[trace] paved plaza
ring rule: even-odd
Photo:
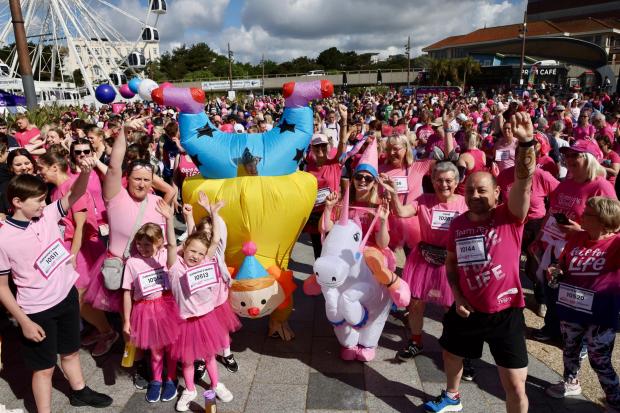
[[[305,297],[299,281],[291,323],[297,337],[289,343],[266,337],[267,319],[251,320],[243,319],[243,329],[234,335],[232,348],[240,367],[237,373],[230,373],[220,366],[220,379],[234,394],[232,403],[218,403],[218,412],[286,412],[421,412],[423,402],[436,396],[446,384],[442,370],[441,351],[436,339],[441,331],[441,308],[430,308],[425,323],[425,352],[413,361],[402,363],[395,360],[395,352],[404,345],[405,333],[402,322],[391,318],[385,328],[375,360],[368,363],[344,362],[339,359],[339,347],[331,327],[326,319],[322,297]],[[174,402],[149,404],[145,400],[145,391],[135,391],[128,372],[120,367],[122,345],[120,341],[109,355],[94,360],[86,350],[82,350],[82,363],[88,384],[95,389],[110,394],[114,399],[113,407],[105,409],[71,408],[66,397],[69,387],[58,368],[54,379],[53,412],[174,412]],[[0,413],[2,403],[9,409],[35,410],[30,388],[29,373],[22,364],[16,330],[12,327],[3,327],[4,341],[2,355],[4,367],[0,375]],[[561,377],[531,355],[527,388],[531,412],[540,413],[572,412],[579,413],[601,412],[598,406],[582,397],[558,401],[545,396],[543,390],[548,384],[558,381]],[[476,381],[462,384],[461,391],[465,412],[504,412],[503,392],[489,352],[486,348],[483,358],[474,362],[477,372]],[[313,259],[311,246],[302,240],[294,248],[291,266],[300,280],[310,273]],[[193,411],[203,411],[203,401],[198,397],[191,407]],[[199,387],[199,392],[208,384],[203,382]]]

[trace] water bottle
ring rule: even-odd
[[[203,395],[205,399],[205,413],[215,413],[217,412],[216,401],[216,396],[215,391],[211,390],[206,390]]]
[[[131,342],[127,342],[125,345],[123,356],[121,363],[121,367],[131,368],[134,364],[135,355],[136,351],[136,347]]]

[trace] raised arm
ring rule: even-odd
[[[177,253],[176,236],[174,228],[174,212],[171,206],[162,199],[159,199],[156,206],[156,210],[165,218],[166,222],[166,234],[167,262],[167,267],[170,268],[176,261],[177,257]]]
[[[346,131],[348,123],[348,111],[345,105],[339,104],[338,109],[340,116],[340,131],[339,142],[335,159],[339,160],[341,156],[346,150],[348,140],[346,135]]]
[[[334,224],[331,218],[332,213],[335,206],[338,201],[338,192],[331,192],[327,197],[325,201],[325,207],[320,219],[319,224],[319,230],[321,233],[325,233],[329,232],[332,228]]]
[[[93,158],[86,158],[80,162],[80,173],[78,177],[67,194],[60,200],[63,210],[68,211],[79,198],[85,194],[88,184],[89,176],[94,167],[96,162]]]
[[[510,121],[513,134],[519,141],[516,153],[515,166],[515,181],[509,193],[508,206],[511,213],[522,221],[526,218],[530,206],[530,202],[532,179],[536,165],[535,142],[533,138],[533,126],[529,114],[522,112],[518,112],[511,117]]]
[[[104,200],[109,200],[118,194],[121,189],[122,181],[122,166],[127,146],[124,129],[124,126],[120,126],[112,131],[112,136],[114,139],[110,159],[103,183],[103,196]]]

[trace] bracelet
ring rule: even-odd
[[[528,148],[533,146],[536,145],[537,141],[536,139],[533,139],[527,142],[520,142],[519,141],[518,146],[524,148]]]

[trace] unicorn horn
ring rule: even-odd
[[[350,184],[349,180],[344,180],[344,194],[342,202],[342,208],[340,214],[339,225],[347,226],[349,217],[349,200],[350,188]]]

